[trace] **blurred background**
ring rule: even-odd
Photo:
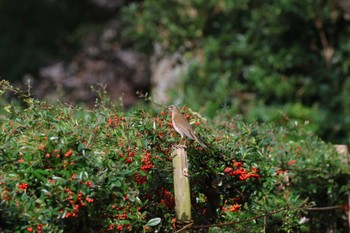
[[[282,125],[291,119],[304,124],[326,141],[339,144],[348,144],[350,139],[350,0],[282,0],[278,1],[268,0],[143,0],[28,0],[22,1],[0,0],[0,77],[25,90],[29,88],[33,96],[52,102],[58,101],[93,106],[97,93],[92,90],[105,90],[112,100],[122,100],[125,107],[131,107],[143,101],[137,96],[141,93],[150,93],[153,101],[165,105],[172,103],[186,105],[210,118],[219,114],[236,115],[247,121],[275,122]]]

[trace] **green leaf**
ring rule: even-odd
[[[149,226],[154,226],[158,225],[161,221],[161,218],[157,217],[158,218],[154,218],[148,221],[146,225]]]
[[[47,175],[47,171],[43,170],[35,170],[33,174],[34,176],[42,181],[46,181],[48,179],[46,178],[42,175]]]
[[[114,186],[120,188],[121,186],[121,182],[118,180],[117,179],[114,183]]]
[[[52,196],[52,195],[48,190],[44,189],[40,190],[46,195],[48,196]]]
[[[8,105],[4,107],[4,110],[9,113],[11,113],[11,110],[10,110],[12,106],[10,105]]]

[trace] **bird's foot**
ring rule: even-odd
[[[186,145],[177,144],[172,146],[174,150],[175,149],[186,149],[187,148]]]
[[[173,150],[174,150],[171,156],[171,159],[175,158],[177,155],[176,153],[175,152],[174,154],[175,150],[180,149],[184,149],[187,147],[184,145],[179,144],[175,144],[173,145],[172,146]]]

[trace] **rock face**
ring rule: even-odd
[[[53,101],[58,99],[62,102],[75,103],[86,103],[89,107],[94,105],[96,97],[96,93],[91,89],[102,89],[106,91],[112,100],[122,100],[124,106],[128,107],[136,103],[138,99],[136,92],[140,91],[144,93],[151,92],[152,99],[157,103],[164,105],[170,104],[172,101],[169,94],[176,89],[175,103],[177,99],[181,99],[182,91],[180,83],[181,78],[187,70],[187,63],[183,61],[180,55],[171,55],[164,57],[153,55],[151,59],[146,55],[130,50],[120,50],[108,57],[97,57],[86,54],[77,55],[68,65],[63,62],[58,62],[40,70],[41,81],[34,83],[33,91],[35,96],[39,98],[46,98]]]
[[[70,64],[64,64],[63,62],[59,62],[48,67],[42,68],[40,71],[41,80],[33,90],[36,97],[42,98],[46,98],[54,100],[59,99],[64,102],[73,103],[83,102],[93,106],[96,96],[91,87],[97,90],[101,88],[107,92],[111,99],[116,100],[122,99],[124,106],[128,107],[137,101],[136,91],[142,91],[147,92],[150,87],[150,80],[149,59],[144,55],[131,51],[124,50],[115,54],[113,59],[100,58],[96,58],[86,55],[79,55],[72,60]]]
[[[122,27],[120,22],[116,19],[112,19],[104,25],[102,30],[91,30],[82,37],[81,48],[80,52],[73,57],[69,62],[58,61],[50,66],[44,67],[39,70],[39,79],[32,79],[32,91],[35,97],[40,98],[45,98],[55,103],[58,98],[61,102],[74,104],[79,103],[83,103],[89,106],[93,106],[98,94],[93,89],[100,91],[106,91],[112,100],[122,100],[124,107],[132,106],[138,99],[136,91],[149,92],[151,87],[150,74],[150,61],[149,56],[127,48],[124,48],[118,38],[121,38]],[[107,0],[95,0],[97,4],[109,7],[113,1]],[[119,6],[113,6],[114,8]]]
[[[91,89],[106,91],[112,100],[122,100],[124,106],[128,107],[134,104],[138,101],[137,92],[150,93],[154,101],[163,105],[170,104],[175,99],[181,99],[182,90],[180,84],[181,77],[187,70],[187,64],[182,58],[180,54],[176,54],[165,56],[159,45],[154,46],[155,50],[153,55],[149,56],[133,50],[124,48],[118,39],[122,30],[119,22],[115,20],[111,20],[101,32],[92,32],[85,37],[82,46],[81,52],[68,62],[59,61],[49,66],[40,69],[39,74],[40,78],[39,81],[34,79],[33,88],[33,94],[38,98],[45,98],[55,103],[58,98],[61,102],[74,104],[79,103],[83,103],[89,106],[93,106],[97,96],[96,92]],[[169,94],[176,88],[176,96],[169,97]],[[99,4],[104,4],[104,1],[99,0]]]
[[[151,74],[152,92],[151,92],[153,100],[157,103],[164,105],[169,105],[173,99],[169,96],[172,91],[176,92],[176,96],[174,96],[174,101],[177,102],[177,100],[182,99],[183,91],[181,87],[181,79],[187,70],[187,63],[183,61],[179,55],[172,55],[158,59],[154,56],[151,63],[152,65]]]
[[[335,5],[337,5],[344,13],[344,15],[343,16],[346,21],[350,21],[350,1],[346,0],[335,0]]]

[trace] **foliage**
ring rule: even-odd
[[[324,139],[339,143],[349,143],[349,78],[349,28],[336,1],[313,1],[301,2],[296,0],[278,1],[262,1],[250,0],[246,1],[216,0],[211,1],[197,0],[186,1],[146,0],[124,9],[125,19],[134,27],[128,31],[128,35],[138,47],[148,51],[150,46],[156,43],[160,44],[165,51],[180,52],[190,61],[190,67],[183,82],[184,94],[183,103],[199,109],[212,118],[224,109],[229,113],[234,114],[240,113],[247,119],[255,119],[261,121],[284,121],[284,117],[309,121],[311,126]],[[276,113],[277,108],[281,113]]]
[[[175,222],[171,154],[173,145],[179,143],[180,137],[171,126],[171,117],[167,112],[141,108],[125,113],[107,101],[98,101],[94,110],[90,111],[68,106],[52,106],[20,93],[3,80],[0,94],[4,97],[12,91],[26,103],[22,106],[1,101],[0,116],[0,229],[4,232],[102,232],[107,231],[118,232],[174,232]],[[187,150],[189,159],[193,217],[196,226],[249,218],[277,210],[284,209],[264,220],[258,218],[249,224],[235,224],[236,232],[258,232],[264,227],[271,232],[294,232],[298,230],[308,232],[313,225],[301,224],[300,219],[304,216],[312,219],[312,224],[322,225],[324,216],[310,215],[303,211],[306,204],[311,203],[318,205],[344,205],[349,188],[349,164],[336,162],[343,158],[331,146],[304,130],[303,125],[293,124],[286,128],[255,124],[245,124],[240,120],[221,116],[211,122],[184,106],[183,111],[195,129],[208,145],[208,149],[202,149],[193,141],[187,141]],[[232,232],[232,226],[223,227],[223,231]],[[342,215],[335,215],[332,219],[339,219]]]

